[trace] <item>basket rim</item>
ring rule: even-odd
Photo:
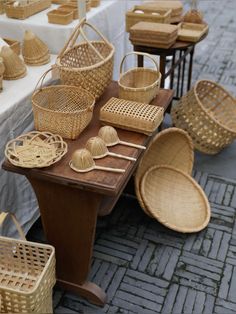
[[[141,192],[143,200],[144,200],[145,208],[151,215],[154,218],[167,227],[178,232],[188,233],[197,232],[203,230],[208,224],[210,220],[211,214],[211,208],[208,200],[204,192],[199,184],[189,175],[183,171],[175,167],[162,164],[164,165],[154,166],[149,168],[144,175],[141,181]],[[145,196],[144,187],[147,176],[153,171],[159,169],[166,169],[174,171],[180,174],[186,178],[188,180],[196,187],[196,189],[201,196],[203,200],[205,207],[206,217],[203,223],[197,227],[191,228],[182,228],[175,225],[170,224],[161,218],[157,215],[154,216],[152,211],[147,203],[147,200]]]
[[[14,292],[15,294],[19,294],[27,296],[33,294],[37,290],[41,280],[45,274],[48,268],[48,267],[52,262],[55,257],[55,248],[51,245],[28,241],[6,237],[0,236],[0,241],[2,240],[8,242],[14,242],[12,241],[19,243],[32,246],[35,247],[35,246],[41,248],[47,248],[51,250],[51,253],[46,263],[42,272],[38,278],[36,283],[32,291],[27,292],[25,291],[16,291],[15,289],[7,287],[3,287],[5,291]],[[0,285],[0,291],[2,288],[0,283]]]
[[[206,80],[206,79],[204,80],[198,80],[193,88],[194,94],[198,102],[198,103],[206,115],[211,119],[217,124],[221,126],[221,127],[234,134],[236,134],[236,126],[234,130],[223,124],[214,117],[214,115],[209,114],[209,113],[204,107],[198,96],[197,92],[197,88],[200,83],[205,82],[209,82],[216,86],[220,89],[224,91],[235,103],[236,106],[236,101],[235,97],[222,86],[216,82],[215,82],[211,80]]]
[[[162,76],[160,72],[161,71],[159,71],[152,69],[140,67],[135,67],[133,68],[128,70],[121,75],[118,81],[118,85],[125,90],[136,91],[146,91],[151,89],[157,86],[160,81]],[[156,80],[152,84],[145,87],[137,88],[132,87],[128,87],[124,85],[121,83],[121,79],[126,75],[132,72],[143,72],[141,71],[155,72],[159,75],[158,76]]]
[[[56,62],[56,63],[61,69],[69,71],[82,71],[91,70],[93,69],[101,66],[111,59],[114,56],[115,50],[114,46],[110,43],[109,44],[102,41],[97,40],[95,41],[90,41],[91,44],[97,43],[101,43],[110,47],[111,49],[110,53],[109,54],[105,59],[93,65],[88,66],[84,67],[68,67],[61,64],[61,60],[71,51],[76,49],[80,46],[84,45],[85,47],[86,45],[88,46],[89,44],[85,42],[82,42],[69,49],[67,49],[64,53],[62,57],[57,57]]]
[[[85,113],[89,109],[93,110],[95,103],[95,99],[93,95],[91,93],[84,89],[80,87],[73,86],[67,85],[56,85],[52,86],[49,86],[43,87],[39,89],[34,92],[31,99],[32,99],[33,106],[48,112],[55,113],[55,110],[50,109],[43,107],[36,103],[35,98],[39,93],[45,90],[52,89],[52,88],[55,89],[62,88],[62,87],[70,90],[72,89],[77,91],[81,91],[88,95],[85,96],[92,98],[91,99],[91,104],[84,109],[77,110],[76,112],[69,112],[61,111],[58,113],[62,113],[68,115],[81,113]]]

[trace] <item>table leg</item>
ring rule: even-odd
[[[98,194],[77,189],[72,186],[69,186],[28,178],[36,194],[38,201],[43,225],[46,237],[49,243],[55,247],[56,253],[56,267],[57,279],[60,286],[79,294],[97,305],[104,305],[106,300],[106,296],[102,289],[95,284],[87,281],[91,263],[96,226],[98,209],[102,200],[102,196]]]
[[[187,87],[187,91],[189,91],[191,86],[192,74],[193,57],[193,55],[194,57],[194,45],[190,53],[189,65],[188,80]]]
[[[165,76],[166,60],[166,55],[160,55],[160,71],[162,75],[161,81],[160,88],[164,88],[165,82]]]
[[[138,67],[143,67],[144,63],[144,56],[142,55],[138,55],[137,58]]]

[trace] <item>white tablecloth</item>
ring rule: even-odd
[[[31,67],[27,66],[28,73],[24,78],[13,81],[3,81],[3,90],[0,94],[0,166],[5,159],[4,152],[5,146],[8,141],[16,137],[33,129],[33,118],[31,100],[31,96],[40,77],[55,61],[56,56],[55,55],[51,57],[51,63],[43,66],[35,67]],[[25,232],[29,229],[34,222],[39,216],[38,205],[35,195],[28,181],[24,176],[8,172],[0,168],[0,211],[10,211],[15,213]],[[11,236],[15,234],[13,226],[10,225],[11,221],[7,221],[3,226],[2,230],[2,234]],[[45,83],[48,83],[51,79],[50,75],[45,79]]]

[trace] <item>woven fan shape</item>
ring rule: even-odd
[[[176,128],[169,128],[159,133],[154,137],[146,151],[143,156],[139,164],[135,177],[135,188],[137,197],[139,202],[141,206],[146,213],[145,207],[140,190],[140,185],[142,178],[149,168],[154,166],[165,165],[169,165],[181,170],[186,173],[190,175],[192,172],[194,156],[193,151],[193,145],[191,139],[186,132],[180,129]]]
[[[22,50],[22,54],[26,63],[28,64],[32,64],[39,65],[48,63],[50,60],[49,50],[46,44],[33,33],[33,32],[29,31],[25,31],[24,39],[23,44]]]
[[[141,182],[141,192],[145,205],[146,210],[156,219],[165,226],[176,231],[187,233],[200,231],[206,227],[210,219],[210,206],[206,196],[200,186],[186,173],[180,170],[170,166],[153,166],[144,175]]]
[[[4,73],[3,78],[7,80],[13,80],[21,78],[25,76],[27,71],[24,63],[20,58],[11,48],[7,46],[3,46],[0,53],[0,57],[2,57],[4,62],[5,69]]]

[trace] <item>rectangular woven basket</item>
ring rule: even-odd
[[[51,23],[56,24],[60,24],[65,25],[71,23],[73,20],[73,12],[72,10],[68,11],[66,10],[62,10],[58,9],[60,10],[53,10],[47,13],[48,17],[48,22]]]
[[[103,123],[124,129],[138,132],[143,133],[147,135],[151,135],[158,127],[161,123],[163,119],[164,110],[162,107],[130,101],[124,100],[113,97],[100,109],[100,119]]]
[[[21,19],[25,19],[33,15],[50,7],[51,5],[51,0],[38,0],[36,1],[28,3],[30,4],[18,6],[14,7],[14,2],[12,3],[7,3],[5,7],[6,13],[7,16],[11,18]]]

